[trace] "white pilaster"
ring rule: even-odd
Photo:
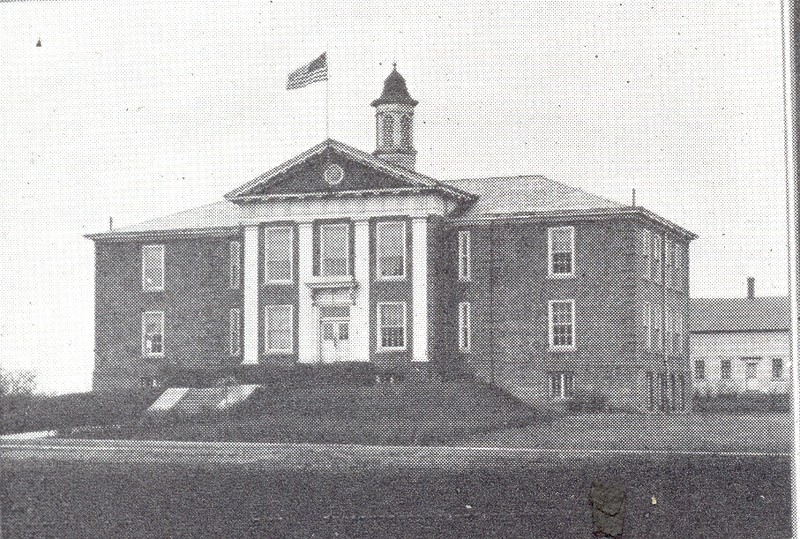
[[[313,279],[313,222],[300,222],[298,226],[298,320],[298,362],[305,363],[314,363],[318,361],[318,322],[313,303],[313,292],[306,284]]]
[[[259,331],[259,280],[258,276],[259,264],[259,225],[249,225],[244,227],[244,241],[243,292],[244,344],[243,364],[258,364],[258,357],[259,341],[258,337]]]
[[[428,361],[428,251],[427,218],[412,218],[412,296],[413,346],[412,361]]]
[[[353,361],[369,361],[370,353],[370,342],[369,338],[370,318],[369,314],[370,298],[369,240],[369,220],[357,220],[354,225],[354,277],[358,286],[355,303],[350,310],[351,352]]]

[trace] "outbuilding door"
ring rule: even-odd
[[[747,391],[758,391],[757,367],[757,363],[753,362],[746,362],[746,387]]]

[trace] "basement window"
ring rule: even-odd
[[[553,372],[549,373],[549,395],[551,399],[564,399],[574,397],[574,373],[570,371],[562,371],[560,372]]]

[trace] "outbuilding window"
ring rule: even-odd
[[[142,248],[142,285],[144,291],[164,291],[164,245],[144,245]]]
[[[406,347],[406,303],[402,302],[383,302],[377,304],[377,313],[379,333],[378,338],[378,350],[404,350]]]
[[[164,311],[151,311],[142,313],[142,352],[145,357],[162,357],[164,354]]]
[[[574,227],[568,226],[566,227],[548,228],[549,273],[550,277],[569,277],[574,275]]]
[[[572,349],[575,345],[575,323],[574,300],[554,300],[549,302],[549,340],[551,349]]]
[[[406,224],[402,221],[396,221],[392,222],[378,222],[376,229],[377,258],[378,272],[378,278],[387,279],[403,279],[405,276],[406,262],[405,258],[406,248]]]

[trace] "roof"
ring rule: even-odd
[[[731,332],[782,331],[789,329],[790,322],[789,299],[787,295],[779,297],[729,298],[690,298],[689,331],[695,333]]]
[[[249,182],[226,194],[225,198],[229,200],[246,200],[249,192],[260,186],[273,180],[293,167],[302,163],[311,157],[330,149],[373,169],[387,173],[403,181],[411,188],[422,188],[436,190],[462,200],[474,200],[474,195],[446,182],[442,182],[430,177],[402,167],[336,140],[329,138],[297,156],[262,174]],[[266,198],[263,194],[255,198],[261,199]],[[286,198],[282,194],[280,198]]]
[[[375,107],[382,104],[407,104],[413,106],[417,105],[418,101],[412,98],[409,93],[407,88],[405,79],[397,71],[395,63],[393,70],[385,80],[383,91],[380,97],[372,102],[371,106]]]
[[[87,235],[88,238],[95,239],[133,236],[149,232],[187,232],[203,230],[231,228],[239,226],[240,215],[239,206],[226,200],[217,202],[146,221],[138,224],[102,233]]]
[[[541,211],[610,208],[623,208],[623,204],[592,194],[577,188],[537,175],[535,176],[517,176],[465,179],[453,180],[449,182],[461,189],[479,196],[478,200],[465,212],[464,216],[534,212]]]

